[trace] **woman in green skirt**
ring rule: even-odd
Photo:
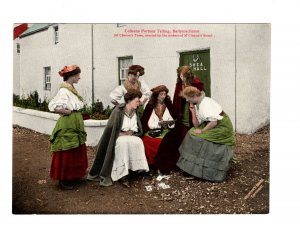
[[[64,82],[62,83],[58,92],[55,97],[51,100],[48,107],[50,111],[60,114],[60,115],[49,139],[50,143],[50,150],[52,157],[50,172],[50,177],[54,180],[58,180],[60,189],[70,190],[85,176],[88,166],[86,140],[87,135],[84,128],[84,124],[81,112],[79,110],[83,108],[83,100],[73,85],[78,83],[80,79],[81,69],[76,65],[65,66],[58,74],[62,77]]]
[[[194,127],[191,128],[185,137],[179,149],[180,153],[180,157],[177,163],[178,167],[187,173],[203,179],[215,182],[220,182],[224,180],[231,165],[233,154],[233,147],[235,144],[235,136],[230,118],[222,109],[222,108],[217,102],[210,98],[205,96],[205,93],[190,85],[183,90],[183,96],[190,105],[190,109],[192,113],[192,119]]]

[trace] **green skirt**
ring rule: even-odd
[[[58,120],[55,126],[49,139],[49,140],[51,144],[50,148],[50,152],[54,152],[67,150],[71,149],[76,148],[85,143],[87,135],[84,129],[84,124],[82,116],[83,115],[79,112],[72,112],[70,115],[66,116],[61,116]]]
[[[202,134],[195,134],[193,133],[194,127],[189,130],[189,133],[194,136],[216,143],[228,145],[233,146],[231,145],[235,145],[235,134],[233,130],[233,126],[231,121],[228,115],[224,113],[223,119],[218,121],[217,125],[213,128],[207,131],[206,131]],[[205,127],[206,123],[202,123],[200,126],[201,129]]]

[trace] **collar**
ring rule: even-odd
[[[83,98],[80,96],[75,88],[69,84],[65,82],[63,82],[60,87],[61,88],[65,88],[72,92],[73,94],[77,96],[80,101],[83,101]]]

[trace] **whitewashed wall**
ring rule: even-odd
[[[54,45],[54,28],[51,26],[46,30],[25,37],[20,39],[22,51],[21,50],[20,75],[20,90],[21,95],[26,95],[35,90],[39,93],[40,97],[45,97],[49,99],[53,97],[57,93],[59,86],[63,81],[62,77],[59,76],[58,72],[63,66],[73,64],[79,65],[82,69],[81,79],[79,84],[75,86],[79,92],[87,102],[91,102],[91,28],[91,24],[59,24],[59,43]],[[43,88],[43,68],[51,65],[51,82],[52,86],[51,91],[45,91]]]
[[[18,44],[20,42],[19,38],[16,38],[13,43],[13,93],[17,95],[20,95],[20,55],[21,54],[17,53],[17,42]]]
[[[237,65],[236,69],[237,73],[237,87],[236,97],[237,101],[236,110],[237,115],[236,124],[236,130],[240,133],[252,133],[270,122],[270,75],[271,29],[270,25],[262,24],[237,24],[237,56],[236,61]]]
[[[189,24],[130,24],[119,28],[115,25],[105,25],[99,24],[94,26],[95,42],[95,75],[96,77],[95,86],[96,97],[102,99],[106,104],[109,103],[108,95],[118,84],[118,64],[117,57],[128,56],[133,55],[133,64],[139,64],[145,67],[145,75],[141,77],[151,88],[164,83],[170,90],[169,94],[173,97],[177,77],[176,70],[179,65],[180,52],[196,50],[210,49],[211,75],[211,96],[218,101],[233,120],[235,120],[235,86],[234,82],[235,78],[235,24],[207,24]],[[213,34],[213,38],[180,38],[176,37],[172,38],[166,38],[160,37],[156,38],[134,37],[127,38],[123,37],[112,37],[116,33],[121,33],[125,34],[125,29],[129,30],[134,29],[138,30],[145,29],[163,29],[167,30],[180,29],[187,29],[200,30],[200,33]]]
[[[145,75],[141,77],[151,88],[160,84],[165,84],[170,90],[169,95],[173,97],[176,80],[176,70],[179,65],[180,52],[210,49],[211,79],[211,97],[218,101],[229,115],[237,132],[244,133],[252,133],[270,121],[270,24],[127,24],[123,27],[119,27],[115,24],[93,24],[94,58],[95,98],[103,102],[105,106],[110,105],[109,93],[118,85],[118,57],[133,56],[133,63],[145,66]],[[55,45],[53,27],[41,32],[20,39],[21,48],[20,63],[20,93],[25,95],[36,89],[41,97],[51,98],[55,95],[62,80],[56,72],[65,65],[78,64],[82,69],[81,80],[76,87],[89,105],[92,100],[92,24],[59,24],[59,43]],[[199,29],[200,33],[213,34],[211,38],[182,38],[176,37],[172,38],[112,37],[116,33],[125,33],[124,29]],[[51,66],[52,74],[52,89],[50,93],[43,90],[43,68],[47,66]]]

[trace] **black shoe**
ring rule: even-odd
[[[129,188],[131,187],[130,182],[129,183],[128,177],[123,177],[125,178],[121,178],[119,181],[124,187]]]
[[[71,190],[75,187],[72,185],[71,185],[69,181],[59,181],[59,187],[63,190]]]

